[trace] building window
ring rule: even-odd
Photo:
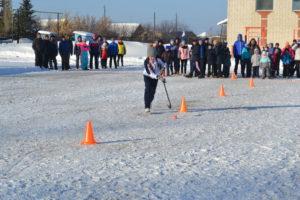
[[[273,10],[273,0],[256,0],[256,10]]]
[[[300,0],[293,0],[293,11],[300,11]]]

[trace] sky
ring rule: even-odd
[[[165,20],[174,20],[177,12],[179,22],[187,24],[191,30],[198,34],[209,30],[216,27],[216,23],[226,18],[227,12],[227,0],[146,0],[148,1],[142,0],[31,0],[35,10],[67,12],[71,14],[86,15],[92,15],[98,17],[103,16],[103,6],[106,5],[106,14],[111,18],[113,22],[147,23],[153,23],[153,13],[156,12],[157,21],[159,22]],[[17,8],[22,0],[13,0],[13,8]],[[41,18],[49,18],[45,16]]]

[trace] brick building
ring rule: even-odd
[[[248,42],[251,38],[257,39],[261,45],[272,42],[279,42],[283,46],[287,40],[290,42],[294,39],[300,39],[300,0],[228,0],[228,16],[227,35],[227,39],[230,45],[232,45],[236,39],[238,33],[242,33]]]

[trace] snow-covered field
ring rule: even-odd
[[[159,84],[152,115],[143,114],[143,81],[141,73],[145,44],[132,43],[134,54],[128,55],[127,62],[130,66],[116,71],[98,71],[44,72],[29,70],[25,73],[19,73],[24,65],[33,70],[32,55],[29,44],[23,44],[14,48],[10,46],[0,47],[0,74],[10,76],[0,76],[0,199],[163,199],[229,199],[250,199],[280,199],[296,200],[300,199],[300,81],[296,79],[282,80],[255,80],[256,88],[249,89],[247,79],[240,79],[236,81],[221,79],[186,79],[182,77],[169,78],[167,84],[174,108],[169,111],[163,85]],[[92,147],[80,146],[87,120],[93,120],[94,130],[98,144]],[[186,97],[189,111],[187,114],[179,114],[177,120],[171,119],[179,107],[181,95]],[[218,97],[218,90],[221,84],[225,85],[227,97],[223,98]]]

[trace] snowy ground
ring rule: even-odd
[[[0,76],[0,138],[0,199],[187,199],[250,199],[283,199],[296,200],[300,199],[300,106],[299,79],[281,80],[255,80],[256,88],[248,89],[248,80],[242,79],[235,81],[220,79],[208,79],[202,80],[177,77],[168,79],[168,88],[174,107],[171,111],[167,109],[167,102],[162,84],[159,84],[156,98],[153,104],[153,114],[147,116],[143,112],[143,82],[141,74],[141,58],[138,65],[130,62],[131,67],[114,71],[90,71],[15,73],[11,72],[9,76]],[[93,120],[96,138],[100,144],[90,147],[81,146],[85,124],[88,119]],[[181,95],[186,97],[189,110],[188,114],[179,114],[177,120],[171,119],[179,107]],[[15,64],[6,62],[0,49],[0,71],[4,68],[12,68],[21,69]],[[218,88],[223,83],[228,96],[224,98],[218,97]],[[28,62],[28,66],[32,66],[32,62]]]

